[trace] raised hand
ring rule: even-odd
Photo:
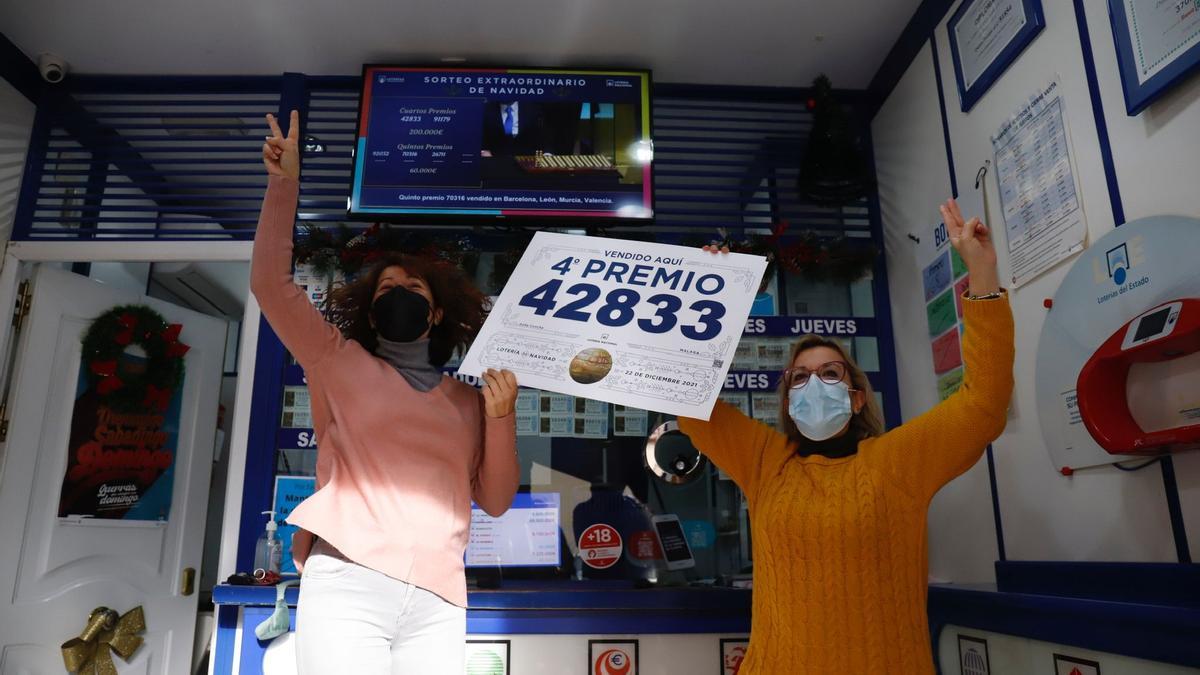
[[[483,375],[484,379],[483,394],[485,405],[485,413],[491,418],[503,418],[514,412],[518,393],[518,384],[515,374],[508,370],[500,370],[489,369]]]
[[[283,176],[298,180],[300,172],[300,157],[299,153],[300,127],[298,111],[293,110],[291,114],[288,134],[284,137],[274,115],[268,113],[266,117],[272,135],[266,137],[266,141],[263,145],[263,160],[269,176]]]
[[[983,295],[1000,290],[997,266],[997,255],[990,233],[990,229],[977,217],[965,220],[955,200],[951,198],[939,207],[942,218],[946,226],[951,244],[963,260],[970,276],[969,291],[970,295]]]

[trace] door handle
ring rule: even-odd
[[[188,596],[192,595],[194,591],[196,570],[192,567],[187,567],[182,571],[181,590],[182,596]]]

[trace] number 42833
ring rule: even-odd
[[[626,288],[617,288],[604,296],[603,304],[594,311],[595,320],[602,325],[612,327],[623,327],[635,320],[642,331],[652,334],[666,334],[678,326],[681,335],[689,339],[699,341],[711,340],[720,334],[722,326],[720,321],[727,311],[722,303],[712,300],[698,300],[691,303],[687,308],[700,314],[695,324],[680,324],[678,313],[683,307],[683,301],[677,296],[667,293],[657,293],[643,299],[638,291]],[[520,306],[532,308],[535,314],[541,316],[549,314],[554,317],[572,321],[587,322],[594,316],[590,309],[602,297],[602,290],[593,283],[578,282],[563,289],[564,279],[553,279],[526,293],[519,301]],[[636,308],[643,303],[655,307],[653,316],[636,319]],[[560,306],[559,297],[560,291],[571,299]]]

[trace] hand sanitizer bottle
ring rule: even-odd
[[[277,525],[274,511],[264,511],[262,513],[270,516],[264,531],[257,541],[254,567],[258,569],[279,573],[281,569],[282,555],[282,542],[276,537]]]

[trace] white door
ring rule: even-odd
[[[183,570],[200,566],[227,323],[158,300],[119,291],[84,277],[42,266],[34,274],[32,309],[21,331],[10,399],[10,430],[0,458],[0,675],[65,673],[59,647],[67,639],[78,636],[91,609],[103,605],[122,613],[141,604],[147,624],[145,643],[127,663],[115,657],[119,673],[185,675],[190,672],[197,604],[196,588],[186,596],[182,591]],[[179,340],[191,346],[186,355],[170,511],[166,522],[58,517],[81,359],[81,338],[93,319],[117,304],[147,304],[170,322],[184,325]]]

